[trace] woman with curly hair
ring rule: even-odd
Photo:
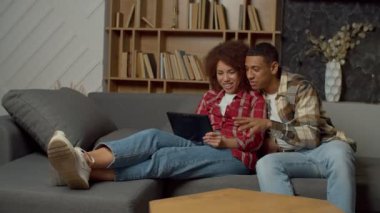
[[[63,132],[57,131],[50,140],[48,147],[48,157],[51,164],[65,184],[74,189],[84,189],[89,188],[89,180],[104,181],[124,181],[149,178],[155,178],[186,179],[219,176],[231,174],[248,174],[254,169],[257,158],[256,152],[261,146],[263,139],[263,133],[261,132],[251,135],[246,131],[238,131],[233,121],[233,117],[254,117],[263,118],[265,114],[265,102],[262,96],[257,92],[250,90],[250,86],[245,74],[245,59],[248,48],[244,43],[237,41],[228,41],[218,45],[209,52],[205,60],[205,69],[212,88],[204,94],[197,108],[195,113],[208,115],[214,131],[206,133],[203,138],[204,145],[200,145],[191,141],[168,132],[155,129],[147,129],[122,139],[99,144],[91,151],[87,152],[77,147],[73,147]]]

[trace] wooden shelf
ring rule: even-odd
[[[203,70],[202,61],[210,49],[222,42],[230,40],[240,40],[251,46],[260,42],[270,42],[279,48],[281,47],[281,20],[280,22],[282,4],[282,0],[146,0],[107,0],[107,20],[105,29],[106,37],[106,62],[107,66],[105,81],[109,92],[138,92],[161,93],[186,93],[203,92],[209,89],[208,82],[201,73],[194,79],[195,71],[191,72],[190,69]],[[213,21],[213,26],[209,25],[209,20],[205,19],[205,28],[199,27],[190,30],[191,21],[189,21],[190,10],[196,3],[200,7],[202,1],[209,2],[205,13],[205,17],[211,14],[212,2],[223,5],[228,29],[216,29]],[[190,67],[181,68],[179,64],[175,69],[174,63],[182,63],[170,58],[180,49],[187,55],[195,58]],[[247,8],[254,4],[259,18],[261,29],[252,31]],[[172,63],[171,74],[165,72],[166,65]],[[175,16],[173,4],[177,4],[177,16]],[[244,7],[244,15],[239,15]],[[163,60],[164,57],[168,58],[169,62]],[[149,67],[153,67],[150,74]],[[177,55],[173,58],[182,58]],[[129,16],[131,18],[127,27]],[[132,17],[130,14],[133,8]]]
[[[108,31],[145,31],[164,32],[179,32],[189,33],[187,32],[194,33],[208,33],[206,32],[215,33],[237,33],[235,32],[242,33],[262,34],[273,34],[273,33],[277,34],[281,34],[281,31],[266,31],[262,30],[262,31],[242,30],[231,30],[211,29],[172,29],[152,28],[132,28],[110,27],[106,27],[105,30]]]

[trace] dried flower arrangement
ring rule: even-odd
[[[322,35],[318,38],[311,34],[310,30],[306,30],[308,40],[312,43],[312,47],[306,52],[306,56],[315,53],[320,53],[324,56],[327,61],[331,61],[335,59],[338,62],[342,65],[345,64],[345,59],[348,51],[356,46],[360,44],[360,39],[366,38],[366,32],[373,31],[374,27],[372,24],[356,23],[348,24],[341,27],[340,31],[339,31],[331,38],[327,40]]]
[[[84,86],[80,84],[75,84],[72,82],[69,84],[71,85],[66,87],[76,90],[81,93],[85,95],[87,95],[87,94],[86,90]],[[58,80],[57,80],[54,85],[54,89],[59,89],[63,87],[64,87],[66,86],[62,86],[60,81]]]

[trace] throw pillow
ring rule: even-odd
[[[67,137],[74,146],[78,146],[86,150],[91,149],[98,138],[107,134],[112,131],[116,130],[116,126],[105,114],[100,111],[92,100],[75,90],[68,88],[64,88],[57,90],[37,89],[15,90],[11,90],[3,97],[2,102],[3,106],[13,118],[17,124],[23,128],[39,144],[42,149],[46,151],[48,143],[55,130],[60,130],[64,131]]]

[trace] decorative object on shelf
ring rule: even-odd
[[[177,0],[173,0],[172,2],[173,6],[173,14],[171,28],[174,29],[178,27],[178,4]]]
[[[143,20],[150,28],[154,28],[154,26],[146,17],[142,17],[141,20]]]
[[[341,27],[340,31],[339,31],[331,38],[327,40],[322,35],[318,38],[311,34],[310,30],[306,30],[308,40],[312,43],[312,47],[305,53],[308,55],[315,53],[323,55],[326,60],[325,87],[325,92],[326,100],[331,102],[335,102],[339,101],[341,92],[342,78],[342,70],[341,66],[345,64],[346,57],[349,50],[360,44],[360,39],[365,38],[367,32],[372,31],[374,28],[372,24],[357,23],[347,24]]]
[[[116,19],[115,23],[116,21],[115,26],[118,28],[123,27],[123,13],[119,12],[117,12],[116,15]]]

